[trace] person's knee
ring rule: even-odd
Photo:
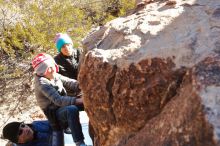
[[[69,116],[79,116],[79,111],[77,107],[73,105],[67,107],[67,112]]]

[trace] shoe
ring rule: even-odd
[[[69,127],[65,129],[64,132],[64,133],[68,134],[72,134],[71,129]]]
[[[82,141],[78,142],[75,142],[76,146],[88,146],[83,142],[85,141],[80,142]]]

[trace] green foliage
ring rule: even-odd
[[[80,47],[80,42],[90,29],[91,29],[92,25],[102,25],[111,20],[119,16],[125,15],[127,10],[132,9],[134,6],[135,0],[107,0],[99,1],[98,3],[94,0],[88,1],[84,1],[84,4],[79,3],[77,4],[71,0],[55,0],[31,0],[33,1],[25,0],[0,0],[0,8],[7,7],[6,14],[11,14],[16,10],[16,18],[12,16],[11,17],[13,21],[9,25],[4,21],[2,24],[3,28],[0,33],[0,47],[0,51],[10,57],[28,57],[31,53],[36,52],[50,52],[51,55],[56,54],[55,46],[53,40],[56,33],[61,32],[67,32],[73,39],[75,47]],[[1,16],[6,19],[7,15]]]
[[[129,0],[131,1],[125,0],[121,0],[122,8],[120,9],[120,13],[121,15],[125,15],[127,12],[129,10],[133,9],[135,5],[135,1],[137,0]]]
[[[2,72],[6,70],[6,66],[4,65],[0,65],[0,72]]]

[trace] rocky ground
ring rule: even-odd
[[[31,84],[32,79],[30,75],[26,77],[21,79],[13,79],[6,81],[1,80],[1,86],[0,109],[0,132],[1,134],[0,145],[3,146],[7,143],[7,140],[2,139],[2,129],[5,125],[6,124],[13,121],[18,121],[31,122],[34,120],[41,120],[45,119],[45,116],[37,105]]]

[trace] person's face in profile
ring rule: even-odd
[[[56,74],[56,65],[54,65],[56,64],[52,65],[52,67],[48,67],[45,73],[44,77],[45,77],[50,80],[54,79]]]
[[[34,136],[34,133],[32,129],[27,125],[23,123],[22,122],[19,128],[18,137],[18,143],[22,144],[24,143],[31,142],[29,141],[33,140]]]

